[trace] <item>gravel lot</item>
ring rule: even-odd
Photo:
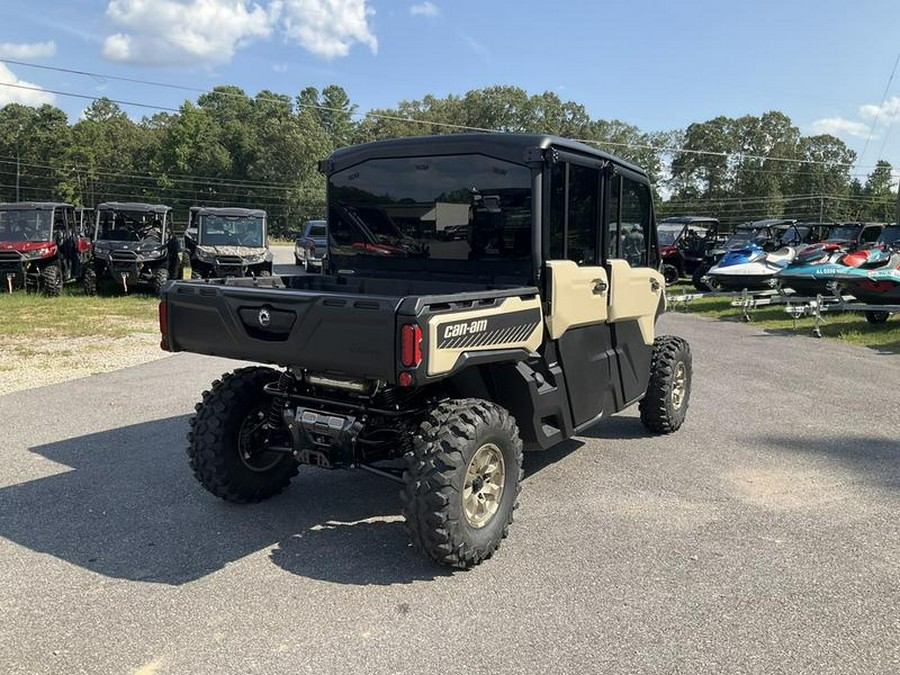
[[[405,544],[395,487],[367,474],[303,471],[289,491],[265,504],[240,508],[219,502],[201,490],[189,473],[183,450],[188,416],[201,389],[233,363],[186,354],[61,385],[0,396],[4,435],[0,450],[0,657],[4,672],[316,673],[583,672],[897,673],[900,668],[898,545],[900,359],[844,344],[760,333],[751,326],[669,314],[663,326],[692,340],[697,377],[689,420],[681,432],[666,438],[647,437],[632,413],[603,422],[585,436],[550,452],[526,457],[527,475],[516,524],[495,558],[470,572],[451,574],[422,560]]]
[[[59,383],[148,362],[170,356],[159,349],[159,335],[155,332],[136,332],[124,338],[67,337],[55,338],[43,336],[37,341],[30,338],[16,338],[4,335],[0,324],[0,395],[17,391]],[[303,274],[302,269],[293,265],[293,246],[276,245],[272,247],[276,262],[275,269],[276,274]]]

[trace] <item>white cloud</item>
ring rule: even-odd
[[[277,73],[286,73],[288,70],[288,63],[276,63],[272,65],[272,70]]]
[[[4,64],[0,63],[0,106],[12,103],[16,103],[35,107],[44,104],[52,104],[56,100],[54,95],[41,89],[35,84],[20,79]],[[30,87],[28,90],[19,87]],[[3,85],[17,85],[15,86],[1,86]]]
[[[56,54],[56,42],[52,41],[33,43],[0,43],[0,58],[23,59],[47,58],[52,57]]]
[[[103,48],[103,56],[114,61],[152,65],[189,65],[194,64],[215,65],[229,62],[237,49],[245,46],[254,39],[270,36],[281,2],[271,2],[268,9],[242,0],[110,0],[106,13],[113,23],[125,30],[106,37]]]
[[[885,100],[883,104],[879,105],[868,104],[860,106],[859,111],[862,117],[873,120],[877,118],[879,122],[889,123],[894,120],[900,119],[900,96],[894,96]]]
[[[860,137],[866,137],[869,132],[869,125],[862,122],[850,120],[838,117],[832,118],[825,118],[814,121],[810,126],[811,130],[817,134],[828,134],[836,136],[846,135]]]
[[[366,0],[174,0],[109,0],[106,14],[119,31],[105,38],[102,54],[109,60],[149,65],[218,65],[230,62],[236,51],[259,39],[266,39],[276,32],[317,56],[328,59],[347,55],[354,44],[361,42],[377,54],[378,43],[369,22],[374,13]]]
[[[439,7],[429,0],[425,0],[424,2],[410,6],[409,10],[412,15],[431,16],[437,16],[440,12]]]
[[[377,53],[378,42],[369,25],[369,19],[375,13],[365,0],[284,0],[282,25],[285,35],[298,43],[313,54],[326,59],[347,55],[353,44],[360,43],[368,46],[373,53]]]

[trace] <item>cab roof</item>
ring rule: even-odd
[[[106,202],[97,205],[96,210],[125,211],[153,213],[156,214],[165,214],[172,211],[172,207],[160,204],[153,204],[134,202]]]
[[[696,222],[716,223],[720,222],[716,218],[703,216],[675,216],[671,217],[668,217],[662,220],[658,221],[659,225],[667,223],[672,224],[688,224]]]
[[[216,215],[227,216],[250,217],[259,217],[266,218],[267,212],[261,209],[251,209],[231,207],[217,207],[195,206],[190,208],[191,213],[197,215]]]
[[[526,157],[526,151],[536,148],[543,150],[553,148],[589,157],[610,161],[646,178],[647,174],[643,169],[588,144],[547,134],[474,133],[408,137],[379,141],[338,149],[320,164],[320,170],[328,175],[371,159],[463,154],[481,154],[520,164],[528,164],[534,161]]]
[[[40,210],[51,209],[61,207],[67,207],[74,208],[71,204],[60,202],[17,202],[13,203],[4,203],[0,204],[0,210],[5,210],[9,211],[16,210]]]

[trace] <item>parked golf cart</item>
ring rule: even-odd
[[[131,202],[107,202],[97,206],[94,232],[93,265],[86,269],[84,279],[84,289],[90,295],[96,294],[99,284],[104,281],[116,283],[126,293],[135,286],[145,286],[157,294],[170,278],[181,278],[182,268],[179,240],[171,233],[171,206]]]
[[[0,278],[9,292],[18,287],[28,290],[39,290],[49,296],[58,296],[64,284],[81,279],[90,258],[90,240],[78,230],[74,207],[68,203],[45,202],[0,203]]]
[[[719,222],[716,218],[693,216],[681,216],[664,219],[658,225],[658,233],[663,275],[668,286],[682,277],[691,276],[704,261],[707,256],[716,246],[719,226]]]
[[[185,247],[189,255],[192,278],[262,277],[272,275],[273,257],[267,242],[267,214],[263,209],[191,207],[188,226],[185,232]]]

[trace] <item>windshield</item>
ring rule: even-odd
[[[811,233],[811,227],[807,226],[790,226],[778,229],[778,242],[782,245],[796,245],[808,240]]]
[[[886,227],[878,238],[876,243],[887,244],[896,242],[900,242],[900,225],[891,225]]]
[[[37,209],[31,210],[18,209],[14,210],[0,210],[0,241],[49,241],[52,236],[53,209]]]
[[[165,233],[165,225],[164,214],[151,213],[144,211],[104,210],[98,212],[96,240],[125,241],[131,241],[154,240],[161,243],[164,239]]]
[[[658,228],[658,238],[660,246],[671,246],[675,244],[684,228],[684,225],[664,225],[660,224]]]
[[[199,244],[209,246],[232,246],[263,247],[265,239],[264,220],[261,216],[233,216],[213,214],[206,214],[201,216],[200,221]]]
[[[526,167],[479,155],[445,156],[370,160],[332,175],[329,181],[329,247],[334,257],[354,256],[353,266],[365,265],[382,269],[412,269],[438,272],[531,277],[531,171]]]
[[[860,229],[859,227],[849,226],[840,226],[832,229],[828,235],[827,239],[830,241],[854,241],[859,237]]]
[[[767,231],[763,228],[748,228],[735,230],[726,242],[725,247],[730,249],[743,247],[751,243],[755,243],[761,245],[767,238]]]

